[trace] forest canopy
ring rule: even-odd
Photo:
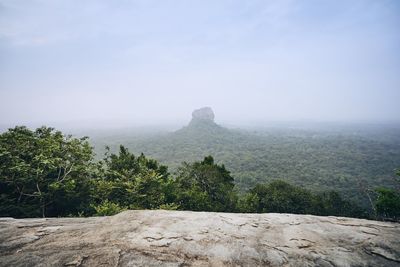
[[[385,188],[377,188],[373,210],[376,214],[370,214],[352,202],[345,199],[336,191],[317,192],[279,180],[258,184],[246,192],[240,194],[231,172],[222,164],[217,164],[212,156],[206,156],[203,160],[190,163],[183,162],[175,174],[169,173],[168,168],[142,154],[134,155],[125,147],[121,145],[117,153],[111,153],[108,148],[102,160],[95,160],[93,149],[90,145],[87,137],[77,138],[65,134],[52,128],[42,127],[33,131],[25,127],[16,127],[0,134],[0,216],[23,217],[87,216],[100,215],[111,215],[126,209],[171,209],[201,211],[236,212],[252,212],[257,213],[272,212],[356,217],[365,218],[399,219],[399,191]]]
[[[356,203],[362,207],[372,211],[370,202],[360,184],[371,189],[383,186],[387,188],[395,189],[398,184],[395,180],[395,171],[400,165],[400,132],[398,126],[392,125],[341,124],[337,123],[328,124],[318,123],[309,125],[305,123],[289,124],[282,126],[270,124],[253,126],[256,128],[233,129],[224,127],[212,121],[207,122],[201,121],[191,121],[187,126],[172,132],[161,131],[146,132],[138,130],[118,130],[118,132],[82,132],[90,135],[90,143],[93,145],[98,158],[104,153],[104,146],[109,145],[112,152],[117,153],[121,144],[135,152],[143,153],[169,167],[170,172],[174,173],[181,165],[183,161],[191,162],[200,161],[207,155],[212,155],[217,163],[225,165],[235,179],[236,189],[243,193],[253,188],[258,184],[269,183],[277,179],[318,192],[333,190],[339,192],[341,196]]]

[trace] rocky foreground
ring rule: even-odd
[[[0,218],[0,266],[7,266],[225,266],[400,266],[400,224],[346,218],[283,214],[237,214],[157,210],[159,211],[127,211],[111,217],[26,219]]]

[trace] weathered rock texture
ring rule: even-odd
[[[215,117],[214,113],[210,107],[205,107],[193,111],[192,114],[192,121],[196,120],[207,121],[213,122]]]
[[[173,211],[127,211],[112,217],[82,218],[18,219],[4,218],[0,219],[0,266],[224,266],[400,266],[400,231],[399,224],[346,218],[280,214],[239,214]]]

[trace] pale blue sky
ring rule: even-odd
[[[189,120],[191,111],[202,106],[211,106],[216,113],[216,120],[230,122],[281,120],[356,121],[400,121],[400,0],[325,1],[321,0],[289,1],[236,1],[232,0],[160,1],[28,0],[0,0],[0,123],[45,123],[59,121],[118,121],[132,123],[182,122]]]

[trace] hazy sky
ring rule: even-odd
[[[263,1],[215,0],[160,1],[40,0],[0,0],[0,123],[18,124],[31,122],[43,123],[55,121],[123,121],[135,123],[150,123],[188,121],[192,110],[204,106],[211,106],[216,114],[216,120],[229,122],[279,120],[400,120],[400,1],[368,0]]]

